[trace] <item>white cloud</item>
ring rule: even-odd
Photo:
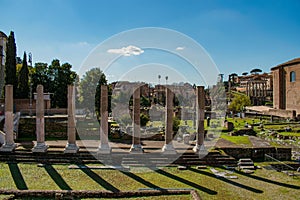
[[[111,49],[107,50],[108,53],[119,54],[123,55],[124,56],[140,55],[140,54],[144,53],[144,49],[143,51],[141,48],[131,45],[130,45],[126,47],[122,47],[121,49]]]
[[[84,41],[80,42],[77,44],[80,46],[88,46],[90,44],[88,42]]]
[[[177,51],[181,51],[185,49],[185,47],[177,47],[176,49]]]

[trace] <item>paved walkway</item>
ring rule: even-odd
[[[152,141],[144,140],[146,141],[142,141],[142,146],[145,152],[147,153],[157,152],[161,152],[161,150],[165,143],[165,141]],[[77,144],[80,148],[80,150],[96,151],[100,145],[100,141],[98,140],[77,140],[76,142]],[[132,145],[129,140],[124,142],[109,142],[110,147],[111,147],[113,152],[128,152]],[[67,143],[67,140],[52,140],[50,141],[46,141],[46,144],[49,146],[49,150],[59,151],[63,151]],[[181,142],[173,141],[173,145],[176,150],[178,153],[182,153],[187,151],[191,151],[194,146],[195,142],[192,142],[188,145]],[[23,142],[17,143],[18,146],[16,150],[27,149],[31,149],[36,143],[36,141],[27,141]]]
[[[214,147],[223,148],[242,147],[246,146],[235,144],[224,139],[220,138],[217,142],[213,140],[205,140],[204,146],[208,150]],[[142,145],[144,152],[149,153],[156,152],[160,152],[166,141],[156,141],[142,140]],[[80,147],[80,151],[97,151],[100,144],[100,140],[77,140],[76,143]],[[132,145],[130,141],[123,142],[109,142],[110,147],[111,147],[113,152],[128,152]],[[189,152],[193,152],[192,149],[195,145],[195,141],[190,141],[189,145],[174,140],[173,145],[177,152],[180,153]],[[63,151],[67,143],[67,140],[52,140],[50,141],[46,141],[46,143],[49,147],[49,150],[59,151]],[[262,139],[254,136],[249,136],[249,139],[252,143],[251,147],[256,148],[260,148],[271,147],[268,141]],[[18,147],[17,149],[31,149],[35,145],[36,141],[27,141],[23,142],[17,143]]]
[[[268,110],[272,108],[265,106],[246,106],[246,109],[251,111],[260,112],[265,112],[270,111]]]

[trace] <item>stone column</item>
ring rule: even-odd
[[[37,89],[36,110],[36,130],[37,144],[33,147],[32,151],[35,152],[39,153],[43,153],[47,151],[48,147],[45,142],[45,133],[44,114],[44,101],[43,86],[38,84]]]
[[[133,126],[132,145],[130,149],[131,154],[132,153],[143,153],[143,149],[141,145],[140,136],[140,88],[138,85],[138,88],[133,88],[135,89],[133,93]]]
[[[204,118],[205,112],[204,114],[205,104],[205,97],[204,86],[197,86],[196,92],[197,104],[197,128],[196,143],[195,147],[193,149],[194,152],[201,154],[207,150],[205,150],[204,141],[204,132],[205,134],[204,125]]]
[[[100,110],[101,122],[100,131],[100,145],[98,149],[98,153],[108,154],[111,153],[111,148],[108,143],[108,90],[106,85],[101,85],[101,91]]]
[[[12,152],[16,148],[16,144],[14,142],[13,122],[13,86],[11,85],[6,85],[5,88],[5,125],[4,123],[5,129],[5,142],[1,148],[0,147],[0,151],[8,152]]]
[[[68,142],[64,151],[64,153],[77,153],[79,149],[79,148],[76,144],[76,130],[75,111],[75,89],[74,85],[68,85],[68,127],[67,131],[68,137]]]
[[[174,148],[172,143],[173,127],[173,99],[174,95],[172,91],[168,88],[166,86],[165,92],[166,90],[166,104],[165,123],[165,143],[162,149],[162,152],[166,154],[176,154],[176,152]]]

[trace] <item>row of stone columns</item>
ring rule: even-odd
[[[252,82],[247,82],[246,87],[246,92],[248,96],[253,97],[264,97],[266,96],[267,88],[266,81],[250,81]]]
[[[174,93],[170,89],[166,87],[165,92],[166,90],[166,101],[165,124],[165,143],[161,150],[165,154],[177,154],[173,146],[172,139],[173,141],[173,103]],[[197,102],[197,127],[196,144],[193,150],[196,153],[200,153],[205,150],[204,143],[204,121],[205,99],[205,94],[203,86],[198,86],[196,90]],[[140,140],[140,88],[136,88],[133,94],[133,137],[132,144],[130,152],[137,153],[142,153],[143,149]]]
[[[32,150],[32,152],[39,153],[44,153],[48,150],[48,146],[45,142],[45,129],[44,106],[44,94],[42,85],[38,85],[37,88],[36,111],[36,137],[37,141],[35,145]],[[13,124],[13,85],[6,85],[5,88],[5,130],[5,142],[0,149],[0,151],[8,152],[12,152],[17,147],[14,141]],[[79,149],[76,143],[76,135],[75,112],[75,89],[73,85],[69,85],[68,88],[68,128],[67,133],[68,131],[68,143],[65,149],[64,153],[76,153]]]
[[[45,130],[44,107],[43,85],[38,85],[37,88],[36,115],[36,132],[37,142],[31,151],[41,153],[47,152],[48,146],[45,142]],[[0,149],[0,151],[6,151],[10,152],[14,150],[16,146],[13,136],[13,85],[6,85],[5,90],[5,129],[6,127],[5,144]],[[68,85],[68,127],[67,131],[68,137],[68,142],[64,151],[64,153],[77,153],[79,149],[76,143],[76,131],[75,108],[75,87],[72,85]],[[108,97],[107,86],[103,85],[101,87],[101,101],[100,112],[101,116],[100,139],[100,144],[98,149],[98,153],[107,154],[111,152],[111,148],[108,142]],[[166,96],[165,131],[165,143],[161,151],[166,154],[176,154],[172,141],[173,139],[173,102],[174,94],[170,89],[166,87]],[[130,153],[143,153],[140,137],[140,89],[138,86],[133,93],[133,130],[132,145],[130,149]],[[205,103],[204,86],[198,86],[196,91],[197,95],[197,141],[193,151],[198,152],[203,148],[204,136],[204,109]]]

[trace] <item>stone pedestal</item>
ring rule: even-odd
[[[44,114],[44,100],[43,87],[42,85],[38,85],[37,87],[37,91],[36,110],[36,130],[37,142],[35,146],[33,147],[32,152],[40,153],[44,153],[47,151],[48,147],[45,142],[45,133]]]
[[[136,87],[133,93],[133,130],[132,145],[130,149],[130,152],[133,153],[143,153],[143,149],[140,140],[140,87]]]
[[[75,144],[71,143],[67,143],[66,147],[65,148],[64,153],[77,153],[79,151],[79,147]]]
[[[77,153],[79,149],[79,148],[76,144],[76,130],[75,111],[75,89],[74,85],[69,85],[68,88],[68,127],[67,131],[68,135],[68,142],[64,151],[64,153]]]
[[[164,144],[163,148],[162,149],[163,154],[176,154],[177,153],[172,143],[170,144]]]
[[[130,149],[130,153],[143,153],[144,152],[143,148],[141,144],[132,144]]]
[[[197,128],[196,143],[195,147],[193,149],[194,152],[199,153],[202,147],[203,150],[204,140],[204,119],[205,99],[204,86],[197,86],[196,92],[197,104],[196,102],[197,111],[196,116],[197,114]]]
[[[165,124],[165,143],[162,149],[162,152],[166,154],[176,154],[176,152],[174,148],[172,143],[173,131],[173,99],[174,95],[172,91],[168,88],[166,86],[166,105]]]
[[[5,129],[5,142],[1,148],[0,147],[0,151],[8,152],[12,152],[16,148],[16,144],[14,142],[13,123],[13,86],[11,85],[6,85],[5,88],[5,125],[4,123]]]
[[[101,91],[100,110],[101,122],[100,131],[100,145],[98,149],[98,153],[104,154],[108,154],[111,153],[111,148],[108,143],[108,90],[106,85],[101,85]]]
[[[196,145],[193,149],[195,153],[200,157],[198,158],[202,158],[205,157],[208,153],[208,152],[205,147],[203,143],[202,145]]]

